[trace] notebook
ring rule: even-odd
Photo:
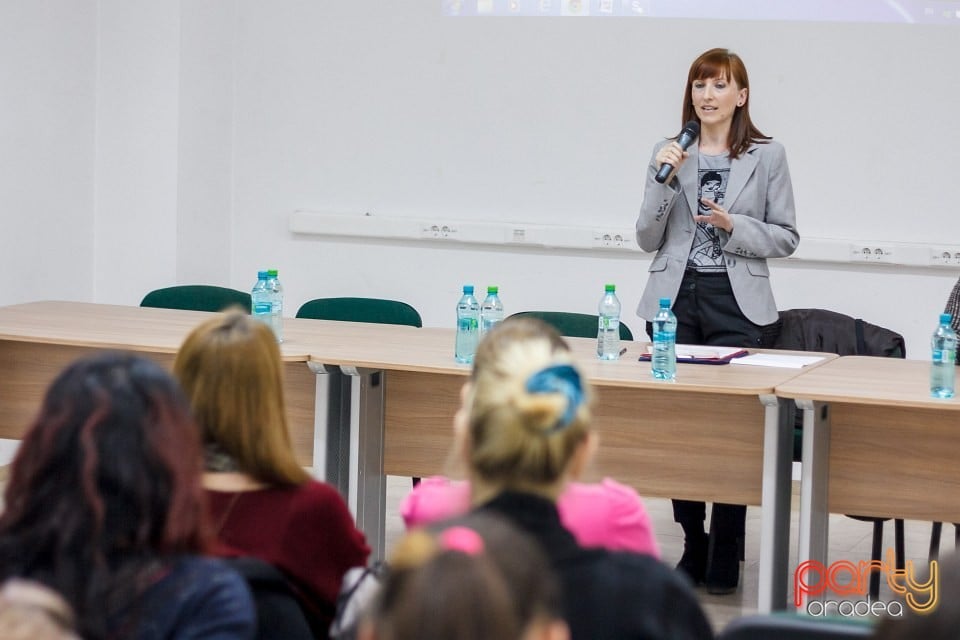
[[[733,359],[748,355],[748,350],[737,347],[707,346],[676,344],[677,363],[711,364],[728,364]],[[647,361],[651,360],[652,345],[647,345],[647,352],[639,357],[639,361]]]

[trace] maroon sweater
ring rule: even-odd
[[[344,500],[332,486],[312,480],[296,488],[271,488],[240,492],[207,491],[212,523],[217,533],[216,555],[227,556],[254,556],[272,564],[284,572],[301,594],[305,605],[314,615],[324,629],[329,626],[344,573],[348,568],[365,565],[370,551],[363,533],[358,530]]]

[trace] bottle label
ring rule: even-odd
[[[273,306],[270,302],[258,302],[253,304],[253,315],[267,315],[272,312]]]
[[[955,362],[955,351],[951,350],[933,350],[932,355],[932,361],[935,363],[939,363],[953,365]]]
[[[614,317],[604,316],[600,316],[600,326],[602,330],[610,331],[619,328],[619,322],[618,318]]]

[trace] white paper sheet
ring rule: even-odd
[[[799,368],[822,361],[823,357],[813,356],[783,355],[779,354],[759,353],[733,359],[730,363],[740,365],[759,366],[789,368]]]

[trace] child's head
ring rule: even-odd
[[[543,554],[533,541],[501,519],[490,515],[472,514],[438,529],[412,531],[399,542],[390,558],[390,572],[382,588],[365,629],[367,640],[410,640],[428,638],[435,640],[486,640],[491,638],[525,640],[535,638],[567,639],[567,628],[560,618],[559,591],[552,572]]]

